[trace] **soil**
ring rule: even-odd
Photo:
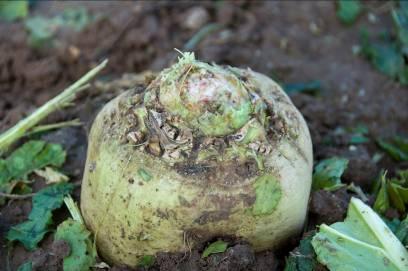
[[[33,49],[28,43],[23,22],[0,23],[0,33],[14,33],[0,36],[0,132],[7,129],[69,85],[102,59],[109,58],[109,64],[92,88],[76,100],[77,106],[55,113],[44,122],[49,123],[80,118],[84,126],[66,128],[43,135],[42,139],[63,144],[69,155],[63,171],[70,175],[73,182],[80,182],[86,156],[86,137],[94,116],[106,102],[139,80],[137,74],[147,70],[158,71],[173,62],[178,54],[173,48],[183,49],[190,38],[207,23],[216,22],[222,26],[221,30],[210,34],[193,48],[197,57],[202,60],[252,69],[270,76],[281,82],[289,83],[319,80],[323,88],[317,96],[299,93],[290,96],[305,118],[312,134],[315,161],[336,155],[350,159],[349,167],[343,177],[344,182],[359,185],[368,192],[381,169],[387,169],[391,176],[396,170],[408,167],[406,163],[397,163],[385,155],[377,162],[372,157],[381,152],[375,144],[375,138],[399,134],[408,136],[408,89],[402,87],[378,72],[365,60],[352,53],[352,45],[359,45],[359,30],[362,26],[379,31],[392,23],[381,2],[367,2],[365,11],[353,25],[346,27],[337,20],[335,3],[330,1],[290,2],[221,1],[192,3],[171,1],[152,3],[144,2],[81,2],[92,14],[101,14],[100,19],[90,24],[80,32],[64,30],[57,33],[58,47]],[[246,244],[234,243],[223,253],[213,255],[205,259],[201,258],[203,247],[193,249],[188,255],[168,254],[158,255],[153,270],[283,270],[285,259],[298,244],[300,235],[287,242],[281,250],[256,253]],[[0,210],[0,270],[16,270],[19,265],[29,259],[47,262],[47,268],[41,267],[36,270],[62,270],[60,260],[67,252],[66,245],[53,243],[52,234],[48,234],[37,252],[29,252],[17,244],[9,248],[3,237],[9,227],[25,220],[31,208],[31,199],[9,201]],[[311,196],[307,229],[313,229],[320,223],[332,223],[344,217],[351,192],[343,189],[334,193],[323,191],[314,192]],[[351,146],[338,129],[354,128],[360,124],[368,126],[370,142]],[[31,14],[50,15],[57,14],[67,7],[78,6],[78,2],[39,2],[31,7]],[[55,226],[68,216],[67,209],[55,211]],[[42,181],[34,177],[34,192],[42,186]],[[120,77],[119,83],[110,86],[107,82]],[[376,16],[376,22],[368,19],[368,11]],[[76,188],[73,196],[78,201],[80,188]],[[131,270],[113,266],[111,270]],[[58,255],[51,261],[47,256]]]

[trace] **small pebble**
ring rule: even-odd
[[[184,27],[191,30],[197,30],[200,28],[209,21],[209,15],[206,9],[202,7],[193,7],[186,12],[186,16],[184,21],[183,24]]]

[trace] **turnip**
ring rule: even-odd
[[[196,245],[224,236],[232,237],[246,241],[257,251],[276,248],[290,237],[299,233],[304,223],[310,190],[313,160],[311,139],[304,119],[278,84],[266,76],[247,69],[210,65],[196,60],[192,53],[184,53],[176,64],[164,70],[144,88],[138,87],[125,92],[107,104],[95,119],[90,133],[87,159],[81,194],[81,207],[86,224],[95,234],[97,248],[106,261],[117,264],[136,266],[144,256],[155,256],[159,252],[187,252]]]

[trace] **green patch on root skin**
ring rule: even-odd
[[[278,204],[280,200],[282,195],[282,191],[279,183],[277,179],[271,175],[268,174],[258,177],[254,184],[255,193],[256,195],[256,199],[254,204],[252,208],[252,215],[265,215],[270,214],[274,211]]]
[[[138,265],[139,267],[148,268],[154,264],[155,258],[154,256],[150,255],[146,255],[144,256],[139,260]]]
[[[150,181],[152,179],[152,175],[149,172],[142,168],[141,167],[138,171],[138,175],[146,182]]]

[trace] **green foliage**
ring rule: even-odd
[[[284,89],[286,93],[290,94],[301,93],[309,93],[313,95],[314,95],[321,91],[321,82],[319,81],[309,81],[311,82],[293,83],[289,83],[283,84],[283,89]]]
[[[313,177],[312,186],[313,190],[325,189],[328,190],[335,190],[343,186],[341,182],[341,177],[346,169],[348,164],[348,160],[344,158],[334,157],[332,158],[323,160],[318,163],[315,167]]]
[[[312,244],[317,256],[317,260],[328,267],[330,271],[353,270],[378,270],[397,271],[408,270],[408,252],[397,238],[375,212],[368,206],[358,199],[352,198],[349,207],[346,219],[342,222],[338,222],[329,226],[324,224],[320,226],[319,232],[313,237]]]
[[[77,8],[67,9],[63,11],[63,13],[51,18],[47,18],[42,16],[37,16],[27,19],[25,23],[26,28],[29,33],[29,41],[32,46],[37,47],[46,46],[44,45],[53,46],[53,40],[58,30],[64,27],[72,29],[77,32],[81,31],[84,27],[96,19],[96,17],[90,15],[84,7],[79,7]]]
[[[381,181],[380,186],[377,193],[376,200],[373,208],[380,214],[384,214],[389,207],[393,207],[402,213],[406,213],[406,205],[408,205],[408,170],[404,170],[399,172],[397,178],[393,178],[387,179],[385,174],[382,175],[380,181]]]
[[[217,240],[209,245],[203,252],[202,254],[202,258],[205,258],[212,254],[220,253],[225,252],[229,244],[221,240]]]
[[[339,0],[338,2],[337,15],[340,20],[344,23],[347,24],[352,24],[356,19],[361,12],[362,8],[359,0]]]
[[[367,126],[363,124],[360,124],[355,127],[348,130],[348,131],[351,135],[349,142],[351,144],[359,144],[366,143],[370,140],[369,139],[367,136],[369,132],[369,131]]]
[[[408,161],[408,138],[398,136],[394,136],[390,141],[386,141],[382,139],[377,139],[377,143],[380,148],[381,148],[396,161]]]
[[[385,213],[390,206],[389,201],[387,190],[387,182],[385,176],[385,174],[384,173],[381,177],[381,183],[380,188],[377,195],[376,200],[374,204],[373,209],[377,212],[381,214]]]
[[[255,202],[252,208],[252,215],[264,215],[272,213],[278,204],[282,196],[282,190],[278,181],[274,176],[268,174],[258,177],[254,184],[255,191],[256,197]]]
[[[17,182],[26,179],[27,175],[35,170],[48,166],[60,167],[65,161],[66,153],[59,144],[52,144],[42,141],[34,140],[26,143],[15,151],[6,159],[0,159],[0,191],[6,193],[10,193]],[[0,198],[0,204],[4,203],[4,198],[2,202]]]
[[[405,219],[401,222],[395,232],[396,237],[401,241],[404,246],[408,246],[408,214]]]
[[[148,268],[153,265],[155,260],[154,256],[150,255],[146,255],[144,256],[139,260],[138,265],[139,267]]]
[[[370,60],[375,68],[389,77],[400,82],[403,85],[408,85],[408,63],[404,60],[408,55],[408,4],[404,1],[400,1],[398,8],[392,10],[391,14],[394,24],[394,29],[386,32],[386,35],[382,35],[379,41],[372,42],[368,32],[363,30],[361,35],[362,43],[361,54],[369,60]],[[395,38],[387,33],[391,32],[395,33],[396,38]]]
[[[67,242],[70,247],[70,254],[63,259],[63,271],[88,271],[90,267],[94,265],[96,256],[96,251],[93,246],[91,238],[91,234],[81,222],[70,219],[68,219],[60,224],[57,229],[55,236],[54,235],[55,240],[63,240]]]
[[[68,183],[59,183],[40,190],[33,198],[33,206],[27,221],[12,227],[7,234],[6,238],[11,241],[19,241],[29,250],[34,250],[39,242],[43,239],[44,235],[49,231],[49,226],[52,222],[52,211],[62,206],[64,196],[70,193],[73,189],[73,185]]]
[[[28,262],[27,262],[23,264],[18,267],[17,271],[32,271],[32,262],[30,261]]]
[[[28,1],[22,0],[14,0],[12,1],[0,1],[0,18],[10,22],[20,18],[25,18],[28,14]]]
[[[310,235],[300,241],[300,246],[294,250],[296,251],[291,252],[289,256],[286,261],[286,265],[284,271],[314,271],[318,263],[316,260],[316,256],[312,247],[311,242],[314,235]]]
[[[369,132],[368,127],[364,124],[358,124],[358,125],[351,127],[345,127],[347,128],[342,127],[338,127],[335,131],[335,135],[344,136],[348,139],[348,144],[361,144],[369,142],[369,140],[368,136]],[[327,144],[332,144],[329,137],[327,141]]]
[[[399,3],[400,7],[398,9],[392,10],[392,16],[399,42],[406,48],[407,48],[408,44],[408,3],[405,1],[400,1]],[[405,53],[407,53],[406,50]]]
[[[390,41],[386,41],[375,43],[371,43],[367,32],[362,32],[362,49],[361,51],[362,55],[372,62],[373,66],[381,72],[390,77],[394,79],[400,79],[400,76],[404,77],[403,71],[405,66],[403,56],[400,52],[400,48],[397,44]]]

